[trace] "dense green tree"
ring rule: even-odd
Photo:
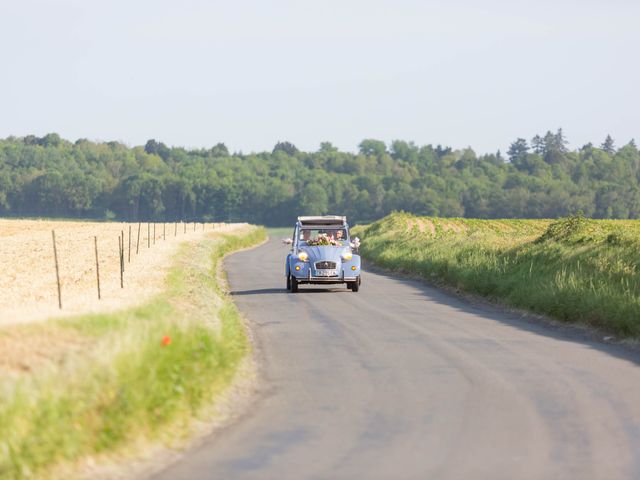
[[[145,145],[144,151],[149,154],[156,154],[164,160],[168,160],[171,152],[169,148],[165,144],[161,142],[157,142],[153,139],[149,139]]]
[[[8,201],[8,197],[11,187],[11,179],[8,172],[4,171],[0,173],[0,211],[10,211],[11,207]]]
[[[535,153],[539,155],[544,155],[545,151],[545,143],[543,139],[540,135],[535,135],[532,140],[531,142],[532,148],[534,152]]]
[[[391,145],[391,156],[396,160],[404,160],[408,162],[415,163],[418,161],[419,155],[419,148],[412,142],[408,142],[400,140],[394,140]]]
[[[519,138],[511,144],[507,152],[509,159],[511,163],[517,166],[525,160],[527,156],[529,149],[527,142],[524,138]]]
[[[609,135],[608,134],[604,141],[602,144],[600,148],[604,151],[610,155],[616,154],[615,153],[614,141],[613,138]]]
[[[146,143],[144,149],[146,153],[151,154],[156,154],[158,151],[158,142],[154,139],[149,139]]]
[[[313,183],[304,188],[302,192],[299,204],[299,210],[311,215],[320,215],[328,213],[328,195],[326,190],[321,185]]]
[[[325,153],[336,152],[339,150],[330,142],[321,142],[319,151]]]
[[[286,153],[288,155],[292,156],[299,152],[297,148],[296,148],[294,144],[291,143],[286,141],[282,142],[278,141],[280,142],[277,142],[273,149],[273,153],[275,153],[279,151]]]
[[[394,210],[404,210],[420,214],[481,217],[553,217],[581,210],[593,217],[640,218],[640,153],[633,141],[618,149],[597,148],[589,144],[575,151],[568,151],[562,130],[535,136],[530,150],[525,139],[518,138],[509,146],[507,163],[499,153],[478,155],[470,148],[456,150],[440,145],[420,145],[396,139],[388,147],[379,140],[363,139],[356,154],[340,151],[328,142],[323,142],[317,152],[300,152],[289,142],[279,142],[273,151],[247,155],[233,154],[221,143],[210,149],[171,148],[153,139],[144,145],[130,148],[118,142],[95,143],[82,138],[71,144],[54,134],[0,140],[0,215],[9,216],[37,215],[103,218],[107,215],[128,220],[174,220],[249,221],[274,225],[288,225],[299,214],[326,213],[347,214],[352,222],[369,222]]]
[[[563,133],[562,129],[558,129],[558,131],[554,134],[550,131],[547,132],[543,138],[543,149],[542,151],[544,160],[550,164],[558,164],[566,160],[567,146],[567,141]]]
[[[359,145],[359,150],[362,155],[371,156],[381,156],[387,153],[386,147],[385,143],[379,140],[371,139],[364,139]]]
[[[39,143],[41,145],[45,147],[55,147],[59,146],[62,142],[62,141],[59,135],[55,133],[49,133],[43,137]]]
[[[211,156],[214,157],[225,157],[229,156],[229,152],[228,149],[224,143],[217,143],[211,150]]]

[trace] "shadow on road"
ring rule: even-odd
[[[347,289],[341,288],[322,288],[304,287],[300,287],[297,294],[318,293],[351,293],[351,291]]]
[[[258,295],[265,294],[279,294],[288,293],[286,289],[282,288],[268,288],[264,289],[258,289],[246,290],[232,291],[229,293],[233,296]]]
[[[284,288],[266,288],[264,289],[240,290],[236,291],[232,291],[229,293],[233,296],[259,295],[268,294],[288,294],[289,292]],[[351,293],[351,290],[340,288],[307,288],[301,287],[296,295],[312,293]]]

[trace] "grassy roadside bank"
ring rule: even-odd
[[[363,239],[361,250],[363,256],[374,263],[391,270],[407,272],[512,306],[547,315],[565,321],[585,323],[625,337],[640,337],[640,276],[636,268],[640,260],[640,221],[592,220],[577,216],[558,220],[494,220],[444,219],[420,217],[404,213],[395,213],[372,224],[354,229]]]
[[[237,233],[221,234],[196,244],[185,245],[178,254],[167,280],[166,291],[142,306],[111,314],[87,315],[1,330],[0,335],[30,344],[51,343],[51,355],[44,361],[34,360],[36,367],[10,371],[0,379],[0,479],[47,478],[84,457],[105,454],[145,442],[170,439],[188,431],[190,420],[230,383],[241,361],[249,350],[248,340],[234,304],[225,294],[216,274],[220,260],[229,252],[257,244],[265,238],[264,228],[249,227]]]

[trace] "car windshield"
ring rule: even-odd
[[[301,228],[299,236],[299,240],[301,244],[305,244],[311,246],[344,246],[348,244],[347,233],[344,228]]]

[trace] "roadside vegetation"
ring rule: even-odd
[[[556,220],[480,220],[419,217],[405,213],[394,213],[368,226],[354,229],[363,239],[361,250],[364,257],[385,268],[419,275],[425,279],[446,284],[466,292],[482,295],[494,300],[566,321],[585,323],[622,336],[640,337],[640,276],[636,268],[640,260],[640,222],[628,220],[594,220],[578,215]]]
[[[47,340],[51,346],[48,360],[24,358],[20,368],[4,372],[0,381],[0,479],[68,477],[70,470],[64,468],[86,457],[117,452],[151,441],[170,441],[187,433],[191,422],[231,381],[250,347],[238,312],[220,284],[218,274],[219,262],[226,253],[257,244],[265,238],[264,228],[248,227],[233,233],[214,236],[195,244],[184,245],[177,255],[163,293],[142,306],[111,314],[96,314],[53,320],[44,323],[11,327],[0,330],[0,343],[8,338],[18,342],[38,344]]]

